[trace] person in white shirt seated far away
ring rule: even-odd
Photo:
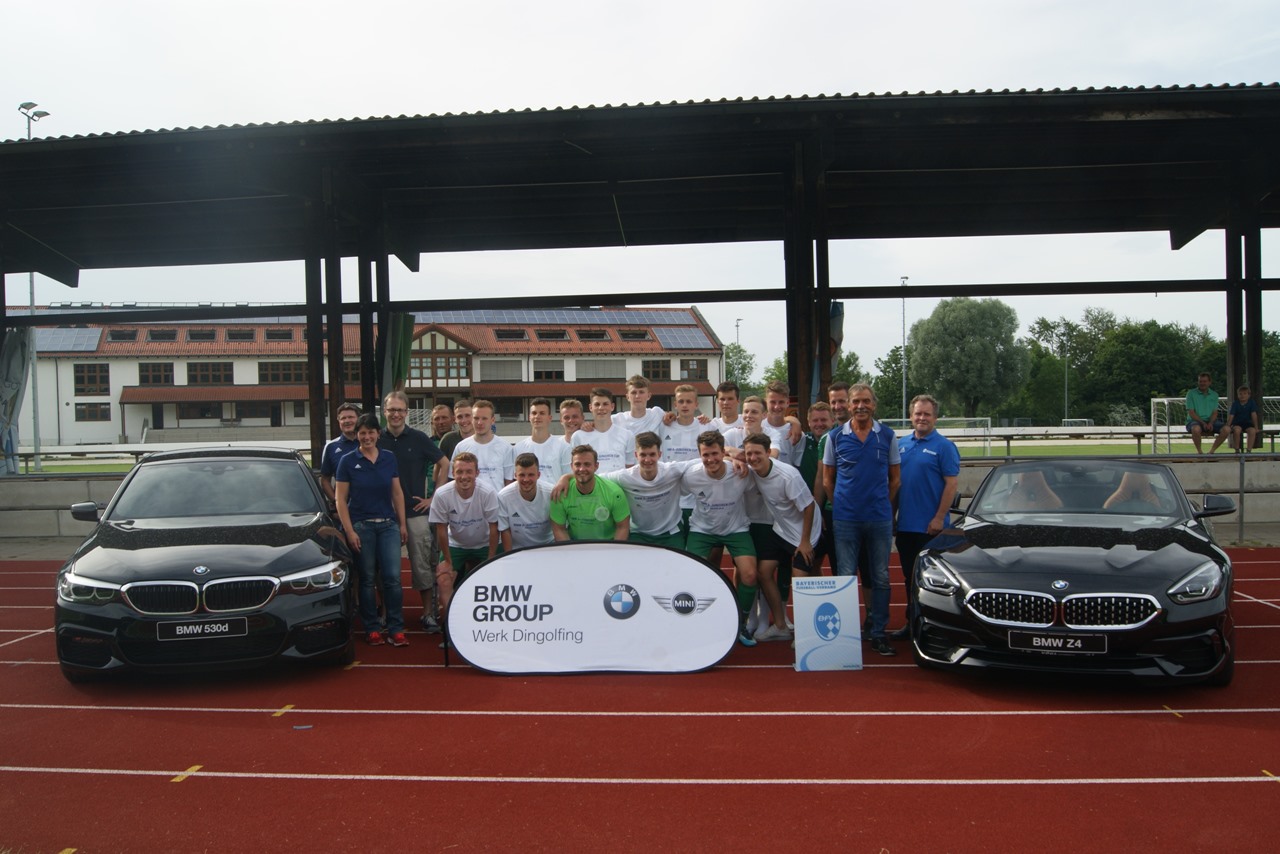
[[[506,486],[498,495],[498,529],[503,552],[507,553],[515,549],[547,544],[554,541],[550,515],[552,485],[541,478],[538,457],[526,451],[515,458],[515,482]]]
[[[529,421],[532,434],[530,438],[521,440],[515,444],[514,453],[516,457],[524,453],[533,454],[537,459],[541,478],[550,485],[554,485],[561,476],[571,473],[571,448],[567,443],[555,439],[551,433],[551,401],[544,397],[536,397],[529,402]]]
[[[493,431],[494,407],[489,400],[475,400],[472,404],[472,422],[474,431],[472,436],[458,443],[454,453],[466,452],[475,455],[478,461],[479,477],[490,485],[496,494],[514,480],[514,451],[512,445],[504,439],[499,438]]]
[[[624,428],[614,426],[611,418],[614,408],[614,394],[606,388],[598,387],[591,390],[590,405],[594,420],[589,430],[586,424],[574,436],[571,444],[574,448],[585,445],[595,449],[598,463],[597,474],[620,470],[634,463],[633,436]]]
[[[563,438],[567,446],[572,450],[573,444],[572,439],[577,432],[582,429],[584,422],[583,406],[580,401],[573,399],[562,400],[559,409],[559,417],[563,430]]]

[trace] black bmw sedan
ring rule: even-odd
[[[942,669],[999,668],[1061,672],[1124,674],[1157,681],[1229,683],[1234,670],[1234,626],[1231,615],[1232,567],[1204,518],[1234,512],[1234,502],[1224,496],[1206,495],[1202,508],[1194,507],[1167,466],[1137,461],[1048,459],[999,465],[982,482],[961,521],[931,542],[918,559],[913,577],[919,606],[912,623],[913,653],[918,665]]]
[[[100,517],[94,502],[72,506],[73,517],[99,523],[58,573],[55,615],[56,644],[62,672],[71,682],[126,668],[160,671],[257,665],[278,659],[316,659],[348,664],[353,658],[350,555],[309,468],[296,452],[278,449],[223,447],[161,452],[147,456],[131,470]]]

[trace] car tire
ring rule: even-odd
[[[356,659],[356,653],[354,639],[349,638],[348,642],[344,648],[330,659],[330,663],[335,666],[348,666],[354,663]]]

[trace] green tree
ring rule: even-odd
[[[1063,416],[1063,399],[1064,391],[1063,360],[1037,339],[1029,343],[1029,358],[1027,379],[1000,407],[1001,414],[1013,418],[1028,418],[1036,425],[1045,426],[1057,425]],[[1071,417],[1079,417],[1074,402],[1079,397],[1077,371],[1071,370],[1067,378],[1067,388],[1072,402]]]
[[[770,383],[776,381],[780,381],[784,383],[789,383],[789,374],[788,353],[784,353],[777,357],[764,369],[762,381],[762,385],[766,386]]]
[[[1164,324],[1150,320],[1142,323],[1124,321],[1103,341],[1092,361],[1086,402],[1092,417],[1105,419],[1109,406],[1116,404],[1137,406],[1147,413],[1151,397],[1181,397],[1194,384],[1198,351],[1193,352],[1185,329],[1175,324]]]
[[[903,417],[902,407],[903,401],[902,376],[902,346],[894,346],[886,356],[875,360],[876,376],[869,381],[878,402],[877,416],[886,419],[899,419]],[[913,356],[913,350],[907,347],[909,377],[906,400],[908,401],[923,390],[916,385],[910,361]],[[948,414],[944,408],[943,415]]]
[[[960,297],[941,301],[929,317],[914,323],[909,336],[908,372],[910,382],[930,391],[943,402],[952,404],[966,417],[976,417],[981,407],[993,407],[1018,389],[1027,374],[1028,353],[1026,345],[1015,337],[1018,326],[1016,311],[997,299],[978,300]]]
[[[862,370],[858,355],[851,351],[841,351],[840,355],[832,375],[832,381],[843,381],[851,384],[868,381],[867,374]]]
[[[730,343],[724,347],[725,369],[725,379],[738,384],[740,388],[751,384],[756,365],[755,357],[738,343]]]

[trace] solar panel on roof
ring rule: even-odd
[[[691,349],[710,349],[712,345],[709,339],[702,330],[695,327],[654,327],[653,331],[663,348],[672,350]]]
[[[488,310],[481,309],[416,313],[416,320],[421,323],[493,324],[501,323],[518,324],[599,324],[616,325],[629,324],[636,325],[673,324],[685,320],[690,323],[694,322],[690,313],[684,310],[668,311],[644,310],[541,309],[519,310],[502,309]]]
[[[96,350],[102,333],[101,328],[81,329],[54,329],[36,328],[35,345],[38,351],[51,352],[92,352]]]

